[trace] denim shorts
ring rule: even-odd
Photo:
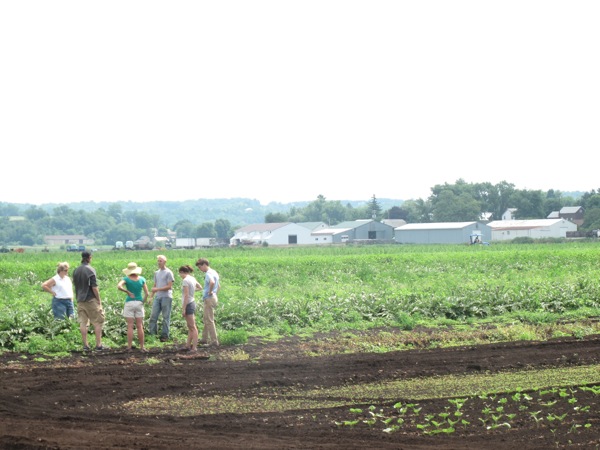
[[[64,319],[68,317],[74,317],[74,305],[72,299],[61,299],[54,297],[52,299],[51,308],[55,319]]]
[[[186,315],[191,315],[195,314],[196,306],[195,301],[192,301],[186,305],[186,309],[185,311]]]

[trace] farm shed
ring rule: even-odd
[[[401,226],[405,225],[407,223],[405,220],[401,219],[383,219],[382,218],[381,223],[392,226],[394,229]]]
[[[350,240],[349,234],[352,229],[348,228],[324,228],[315,230],[310,234],[313,239],[313,243],[318,245],[327,244],[340,243],[344,243]]]
[[[407,224],[395,229],[395,239],[397,243],[408,244],[467,244],[471,242],[471,236],[476,235],[480,236],[480,242],[489,242],[492,237],[491,228],[486,224],[476,221],[471,222],[448,222]]]
[[[514,220],[515,218],[516,213],[517,215],[518,209],[517,208],[509,208],[502,214],[501,219],[505,221],[510,220]]]
[[[332,235],[334,239],[334,243],[346,241],[363,241],[367,240],[374,241],[387,241],[392,242],[394,238],[394,227],[371,219],[363,219],[365,220],[345,221],[329,228],[335,230],[335,229],[344,230],[344,234],[336,233]]]
[[[66,245],[73,244],[86,245],[90,245],[94,244],[94,239],[88,238],[83,235],[48,235],[44,236],[44,240],[47,245]]]
[[[492,230],[492,241],[502,241],[511,240],[518,237],[529,237],[534,239],[549,238],[565,238],[568,232],[577,231],[577,224],[564,219],[536,219],[534,220],[509,220],[493,221],[488,224]]]
[[[561,208],[559,212],[559,217],[567,220],[574,223],[578,226],[583,225],[584,219],[584,211],[583,207],[579,206],[566,206]]]
[[[248,225],[238,229],[230,240],[230,245],[260,245],[264,243],[275,246],[280,245],[305,245],[314,243],[311,235],[312,227],[285,221],[284,223],[265,223]],[[316,223],[315,228],[320,227]]]

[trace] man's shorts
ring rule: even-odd
[[[103,325],[105,318],[104,310],[99,303],[97,299],[93,299],[88,301],[82,302],[77,302],[78,323],[85,325],[89,323],[93,325]]]
[[[123,313],[124,318],[144,318],[145,313],[144,309],[144,305],[142,301],[131,300],[133,301],[127,301],[124,306]]]

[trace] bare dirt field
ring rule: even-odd
[[[416,350],[382,353],[341,354],[333,356],[305,356],[317,340],[288,339],[275,343],[252,342],[235,348],[224,346],[197,357],[187,357],[175,347],[151,350],[149,354],[112,350],[102,354],[75,353],[70,358],[50,361],[28,355],[0,354],[0,447],[14,449],[269,449],[501,449],[600,448],[600,394],[577,391],[576,404],[561,402],[558,394],[549,394],[548,403],[555,418],[569,413],[568,420],[539,423],[530,412],[510,425],[489,429],[480,418],[491,400],[472,397],[462,410],[470,427],[456,426],[454,432],[429,435],[408,422],[393,432],[385,432],[385,424],[368,425],[362,417],[356,425],[348,425],[355,417],[349,411],[352,405],[331,406],[326,402],[336,401],[332,388],[355,386],[449,375],[490,374],[527,369],[586,366],[600,363],[600,336],[595,335],[584,339],[564,338],[541,342],[518,342],[428,350]],[[387,417],[397,424],[399,416],[390,414],[396,401],[415,404],[427,411],[445,411],[450,405],[447,398],[424,398],[414,401],[398,391],[396,400],[383,399],[374,403],[376,412],[385,407]],[[265,410],[265,402],[254,404],[257,398],[269,396],[274,405],[289,400],[290,408],[274,411]],[[323,397],[308,407],[301,408],[303,392],[313,394],[323,389]],[[218,403],[236,399],[245,407],[233,412]],[[503,413],[507,418],[512,403],[506,402]],[[355,405],[368,411],[368,404]]]

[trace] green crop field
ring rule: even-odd
[[[168,256],[168,266],[175,272],[174,306],[180,306],[181,296],[177,267],[186,264],[192,265],[199,256],[208,257],[212,267],[220,273],[222,282],[216,319],[222,343],[237,343],[252,335],[276,337],[285,335],[393,326],[407,331],[418,325],[432,326],[469,324],[486,322],[553,323],[563,320],[595,319],[600,316],[600,245],[594,242],[476,246],[404,246],[400,245],[273,248],[228,248],[197,251],[181,250],[162,251]],[[56,263],[68,260],[73,270],[80,262],[78,253],[53,252],[0,253],[0,350],[11,351],[59,353],[80,349],[79,325],[71,321],[54,321],[50,308],[50,295],[41,290],[40,284],[55,274]],[[123,252],[102,251],[95,253],[92,264],[97,270],[100,290],[106,312],[105,341],[110,346],[124,346],[126,326],[121,313],[124,297],[116,288],[124,267],[132,260],[141,265],[151,288],[158,251]],[[173,308],[173,336],[184,341],[187,330],[178,308]],[[148,345],[162,345],[150,337]],[[202,274],[196,270],[195,275],[202,282]]]

